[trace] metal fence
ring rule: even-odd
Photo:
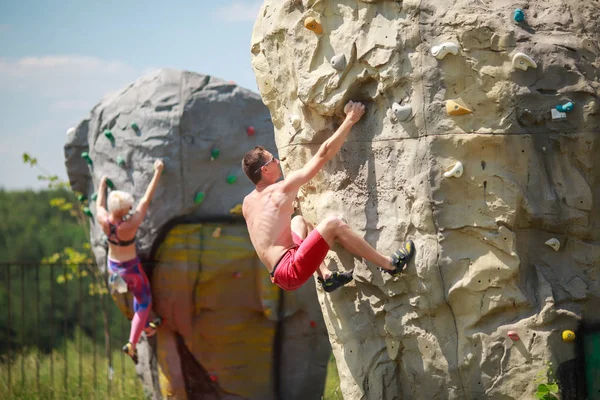
[[[119,350],[128,340],[130,322],[120,312],[108,293],[105,279],[94,265],[30,264],[2,262],[0,268],[0,397],[4,399],[125,398],[130,399],[145,398],[131,359]]]

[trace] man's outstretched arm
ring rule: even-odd
[[[333,158],[338,153],[346,139],[353,125],[359,121],[365,111],[364,105],[360,103],[349,102],[345,107],[346,117],[344,121],[332,136],[322,144],[317,152],[302,169],[293,172],[288,175],[284,181],[284,190],[298,190],[304,184],[311,180],[323,166],[327,162]]]

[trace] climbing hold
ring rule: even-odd
[[[72,127],[68,129],[66,133],[67,135],[71,135],[75,133],[76,129],[73,127]]]
[[[458,161],[442,175],[446,178],[454,177],[459,178],[462,176],[464,170],[463,165],[460,161]]]
[[[139,129],[139,128],[138,124],[134,122],[134,123],[131,124],[131,128],[135,131],[138,131]]]
[[[513,57],[512,62],[514,68],[517,68],[526,71],[529,67],[533,68],[537,68],[537,64],[534,62],[532,58],[521,52],[517,52]]]
[[[219,238],[221,235],[221,231],[222,233],[221,227],[216,227],[212,234],[213,239],[214,238]]]
[[[554,249],[555,251],[559,251],[560,247],[560,242],[559,240],[555,238],[552,238],[548,240],[544,243]]]
[[[111,141],[111,142],[115,140],[115,139],[111,131],[107,129],[103,131],[103,133],[105,137]]]
[[[91,196],[91,200],[94,201],[98,200],[97,199],[97,195],[98,197],[97,193],[94,192]]]
[[[229,175],[226,179],[227,183],[229,184],[233,184],[237,181],[237,177],[234,175]]]
[[[91,218],[92,216],[93,218],[93,215],[91,211],[88,207],[84,207],[83,209],[83,213],[87,216]]]
[[[518,8],[514,11],[513,19],[517,22],[521,22],[525,19],[525,15],[522,9]]]
[[[310,325],[312,328],[316,328],[317,326],[317,325],[316,321],[312,320],[310,321]]]
[[[472,110],[471,110],[465,106],[460,104],[457,100],[447,100],[446,103],[446,110],[449,115],[453,115],[454,116],[470,114],[472,113]]]
[[[572,102],[568,102],[562,105],[557,105],[556,108],[557,111],[562,112],[564,113],[573,111],[574,105],[574,103]]]
[[[564,330],[562,333],[562,340],[565,342],[570,342],[574,341],[576,337],[574,332],[570,330]]]
[[[238,279],[242,277],[242,273],[240,272],[235,272],[231,275],[235,278]]]
[[[507,332],[508,337],[514,341],[516,341],[520,340],[520,339],[516,331],[512,331],[512,330]]]
[[[125,161],[123,157],[119,156],[117,156],[116,161],[119,166],[123,167],[125,165]]]
[[[336,55],[331,58],[331,64],[333,68],[339,71],[343,71],[346,66],[347,62],[346,63],[346,58],[344,54],[339,54],[341,55]]]
[[[211,150],[211,155],[210,160],[212,161],[216,160],[219,156],[220,154],[220,150],[217,148],[215,148]]]
[[[551,111],[551,115],[553,120],[560,120],[565,119],[567,118],[567,114],[565,112],[561,112],[556,109],[557,108],[552,108]]]
[[[111,189],[114,189],[115,187],[115,186],[111,179],[107,178],[106,181],[107,186]]]
[[[92,165],[93,163],[90,157],[88,152],[83,152],[82,151],[81,156],[89,165]]]
[[[195,204],[198,204],[202,203],[205,197],[205,196],[204,192],[201,191],[197,193],[194,199]]]
[[[412,111],[412,108],[410,104],[405,105],[401,105],[395,102],[394,102],[392,106],[392,109],[398,121],[405,121],[409,119],[411,115]]]
[[[214,382],[217,382],[218,381],[218,377],[215,375],[211,374],[210,376],[210,380]]]
[[[253,136],[255,133],[255,128],[253,126],[249,126],[246,131],[248,136]]]
[[[77,198],[79,202],[83,202],[87,200],[87,196],[86,196],[83,194],[79,194],[77,197]]]
[[[290,117],[290,121],[292,125],[296,130],[300,128],[301,124],[301,119],[297,115],[293,115]]]
[[[452,42],[446,42],[436,46],[431,47],[431,54],[438,59],[443,59],[446,55],[450,53],[454,55],[458,54],[459,49],[458,45]]]
[[[323,33],[323,29],[321,23],[314,18],[310,17],[309,17],[305,19],[304,24],[305,28],[312,31],[317,34],[321,34]]]
[[[237,205],[229,210],[229,213],[235,215],[242,215],[242,204],[237,204]]]

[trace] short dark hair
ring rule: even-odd
[[[256,146],[246,153],[242,161],[242,167],[245,173],[248,177],[255,185],[259,183],[262,178],[262,172],[261,168],[267,161],[265,154],[265,148],[262,146]]]

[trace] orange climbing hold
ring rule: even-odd
[[[461,104],[456,100],[447,100],[446,105],[446,110],[449,115],[458,116],[458,115],[462,115],[471,114],[473,111]]]
[[[312,17],[308,17],[304,22],[304,27],[312,31],[317,34],[321,34],[323,33],[323,29],[321,23],[314,18]]]

